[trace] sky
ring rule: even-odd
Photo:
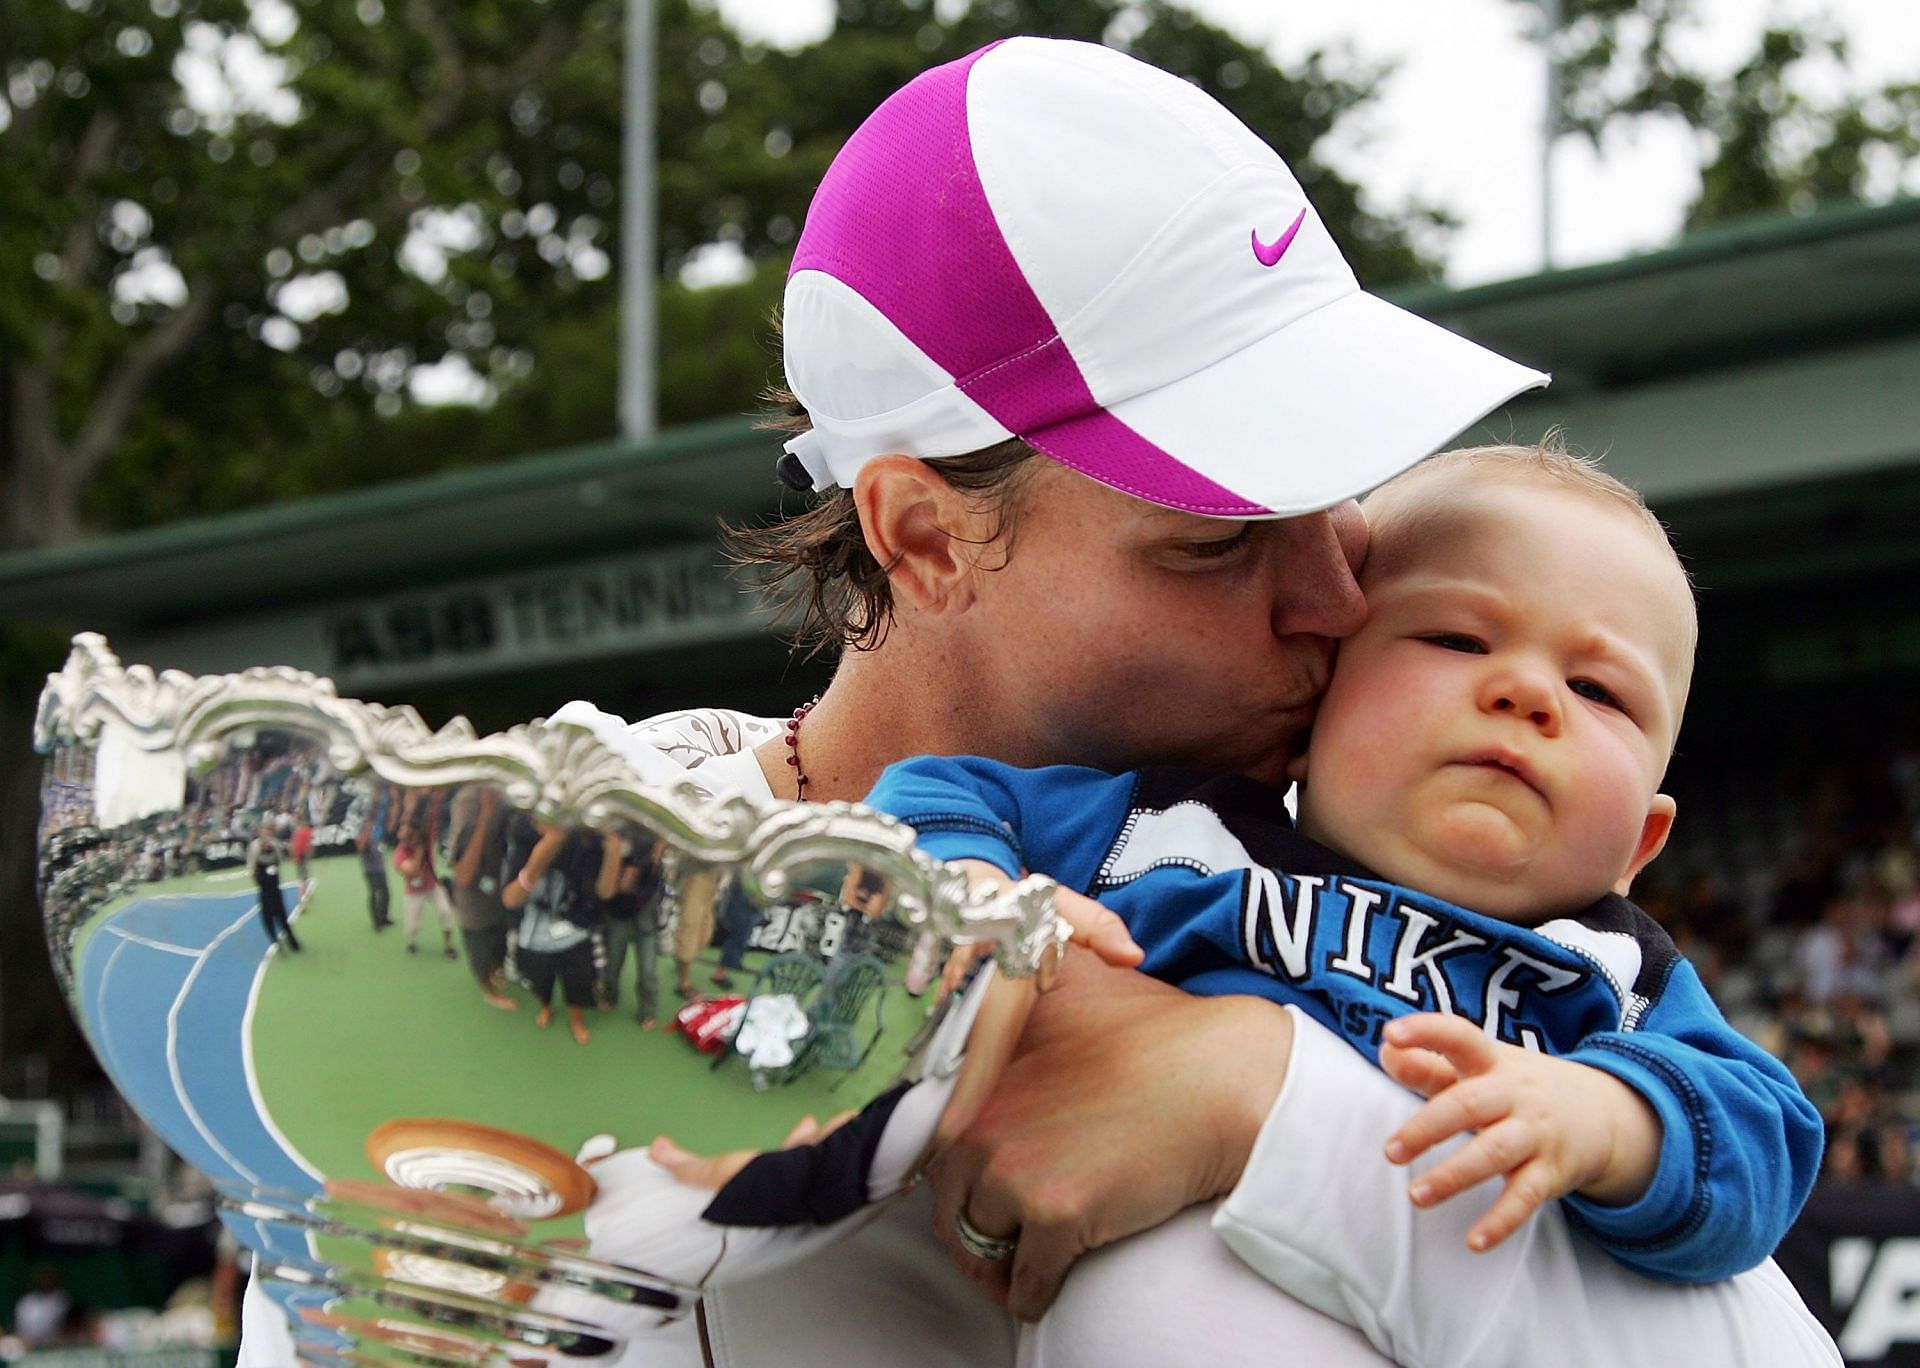
[[[1268,50],[1286,67],[1313,49],[1345,43],[1368,62],[1391,61],[1397,68],[1369,109],[1343,126],[1325,150],[1328,160],[1363,187],[1373,205],[1385,209],[1416,197],[1447,209],[1463,222],[1444,250],[1447,280],[1466,285],[1530,274],[1541,268],[1541,124],[1545,81],[1540,56],[1523,35],[1531,7],[1501,0],[1190,0],[1192,10]],[[1642,122],[1607,139],[1598,155],[1578,138],[1561,139],[1554,153],[1554,265],[1567,266],[1612,259],[1672,241],[1697,183],[1698,150],[1693,133],[1679,125]],[[1698,0],[1698,22],[1681,35],[1684,54],[1724,73],[1750,53],[1765,23],[1829,14],[1853,40],[1852,72],[1814,71],[1807,78],[1826,91],[1920,78],[1920,4],[1901,0]],[[831,0],[718,0],[718,7],[740,31],[784,47],[815,41],[830,29]],[[1909,171],[1905,191],[1920,194],[1920,174]]]

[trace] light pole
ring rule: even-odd
[[[645,441],[657,431],[656,208],[655,127],[655,12],[653,0],[627,0],[623,90],[621,265],[621,304],[618,414],[622,436],[631,441]]]
[[[1560,131],[1562,92],[1557,50],[1557,40],[1562,21],[1562,0],[1541,0],[1544,27],[1543,54],[1545,61],[1545,102],[1541,130],[1540,199],[1541,271],[1551,270],[1554,262],[1553,160],[1556,143]]]

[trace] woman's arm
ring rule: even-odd
[[[1237,1255],[1287,1294],[1362,1330],[1379,1351],[1408,1368],[1682,1361],[1691,1367],[1839,1363],[1828,1337],[1772,1264],[1721,1284],[1686,1288],[1653,1283],[1619,1266],[1548,1209],[1487,1254],[1470,1253],[1465,1236],[1495,1196],[1482,1190],[1424,1212],[1407,1200],[1405,1172],[1387,1163],[1382,1144],[1421,1104],[1334,1035],[1299,1011],[1252,999],[1201,999],[1075,955],[1057,990],[1042,997],[1023,1047],[977,1121],[933,1174],[937,1233],[950,1244],[959,1202],[982,1230],[1020,1230],[1020,1248],[1008,1263],[968,1269],[976,1285],[1029,1319],[1045,1308],[1078,1254],[1158,1225],[1191,1203],[1226,1192],[1213,1227]],[[1452,1152],[1451,1145],[1414,1165],[1419,1172]]]
[[[1035,1319],[1050,1305],[1071,1265],[1084,1253],[1160,1224],[1182,1209],[1232,1191],[1286,1075],[1294,1025],[1285,1009],[1248,997],[1197,998],[1130,970],[1111,968],[1090,955],[1069,954],[1054,990],[1040,996],[1016,1055],[976,1118],[933,1169],[937,1233],[980,1289],[1024,1319]],[[973,1225],[986,1232],[1020,1231],[1018,1251],[1006,1262],[986,1265],[959,1250],[954,1233],[956,1214],[964,1209]]]

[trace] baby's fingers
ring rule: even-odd
[[[1466,1130],[1484,1129],[1507,1117],[1513,1109],[1507,1087],[1493,1078],[1466,1078],[1439,1091],[1385,1143],[1385,1155],[1391,1163],[1405,1164],[1439,1143]]]
[[[1430,1208],[1495,1176],[1512,1173],[1531,1162],[1539,1151],[1538,1140],[1532,1127],[1522,1120],[1508,1119],[1486,1129],[1450,1157],[1413,1181],[1408,1191],[1415,1205]]]
[[[940,982],[936,992],[936,1001],[943,1000],[964,985],[974,965],[992,952],[989,944],[974,944],[953,947],[942,969]]]
[[[1489,1037],[1481,1028],[1462,1018],[1446,1013],[1428,1012],[1399,1017],[1387,1023],[1382,1036],[1384,1045],[1402,1050],[1422,1049],[1445,1058],[1461,1077],[1486,1073],[1498,1062],[1500,1043]]]
[[[1379,1057],[1383,1071],[1401,1085],[1429,1099],[1459,1081],[1459,1074],[1444,1056],[1423,1048],[1404,1048],[1382,1042]]]
[[[1103,960],[1118,967],[1129,968],[1139,964],[1144,957],[1143,949],[1134,941],[1122,919],[1110,909],[1085,895],[1060,887],[1055,890],[1055,911],[1072,929],[1071,943],[1090,949]]]
[[[1467,1236],[1468,1247],[1477,1252],[1486,1252],[1505,1240],[1545,1203],[1561,1195],[1545,1160],[1535,1160],[1526,1164],[1510,1176],[1499,1199],[1472,1227]]]

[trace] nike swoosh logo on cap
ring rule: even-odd
[[[1252,250],[1257,260],[1265,267],[1274,267],[1289,248],[1304,220],[1307,209],[1303,208],[1281,236],[1271,244],[1262,244],[1259,238],[1257,226],[1252,232]]]

